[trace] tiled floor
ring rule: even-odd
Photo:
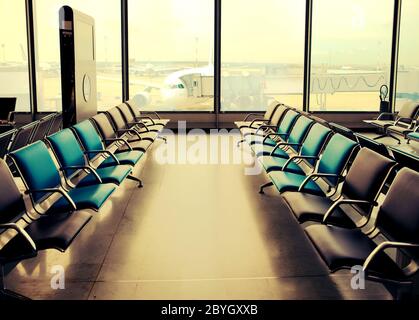
[[[381,285],[368,282],[366,290],[355,291],[350,288],[351,272],[340,272],[332,276],[279,196],[272,190],[263,195],[258,194],[258,186],[266,182],[264,174],[253,176],[245,175],[245,164],[159,164],[153,156],[158,153],[155,146],[139,171],[146,187],[142,189],[135,188],[135,184],[129,181],[125,182],[100,212],[95,214],[92,221],[81,233],[65,254],[52,250],[41,252],[36,258],[22,262],[7,276],[6,281],[9,288],[34,299],[369,299],[387,299],[391,296]],[[66,273],[66,290],[51,290],[51,268],[56,265],[64,266]],[[227,148],[234,149],[233,138]]]

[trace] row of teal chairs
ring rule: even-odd
[[[265,188],[274,186],[294,217],[301,225],[317,252],[332,272],[357,266],[361,266],[368,279],[380,281],[387,284],[396,284],[397,289],[403,284],[408,283],[411,287],[415,285],[413,279],[416,274],[419,243],[419,173],[398,163],[390,157],[359,145],[355,135],[346,135],[342,129],[276,102],[263,119],[237,123],[243,137],[242,142],[246,142],[263,168],[270,181],[261,187],[260,192],[264,193]],[[387,252],[389,248],[396,248],[398,253],[405,257],[406,264],[402,264]]]
[[[135,181],[139,188],[143,186],[142,181],[132,173],[140,163],[146,151],[152,145],[147,143],[147,148],[141,143],[150,136],[148,132],[154,132],[157,137],[169,121],[158,119],[140,117],[135,107],[128,102],[60,131],[8,154],[6,160],[0,159],[0,179],[1,183],[0,204],[0,237],[8,240],[0,249],[1,280],[0,297],[25,298],[5,289],[3,268],[6,263],[16,262],[36,256],[39,250],[54,249],[64,252],[92,218],[94,212],[98,212],[116,189],[127,179]],[[21,192],[11,172],[8,162],[16,170],[24,185]],[[115,117],[122,120],[130,129],[126,131],[119,130]],[[25,203],[24,196],[28,197],[30,204]],[[107,136],[107,132],[113,132],[112,137]]]

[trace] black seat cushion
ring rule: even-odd
[[[343,268],[351,268],[355,266],[362,266],[368,257],[377,246],[374,242],[358,229],[347,229],[333,226],[319,225],[311,225],[304,230],[331,271],[334,271]],[[371,265],[370,273],[395,279],[401,279],[404,277],[403,273],[396,263],[388,257],[385,253],[380,253],[373,261]]]
[[[77,211],[73,213],[54,213],[53,215],[45,216],[33,222],[24,229],[26,231],[35,243],[38,251],[53,248],[61,251],[65,251],[83,228],[93,216],[88,211]],[[14,252],[24,252],[28,246],[22,236],[18,235],[11,240],[7,245],[5,252],[9,252],[12,254]]]
[[[294,215],[300,223],[311,221],[321,222],[329,208],[333,205],[333,201],[329,198],[310,194],[297,192],[285,192],[282,196]],[[356,226],[354,222],[347,216],[341,208],[337,208],[327,222],[337,226],[343,226],[349,228],[355,228]]]

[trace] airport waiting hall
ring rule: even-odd
[[[219,0],[66,0],[0,0],[0,300],[407,300],[419,298],[419,39],[416,32],[419,3],[415,0],[263,0],[259,1]]]

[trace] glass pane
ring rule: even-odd
[[[61,79],[60,64],[59,21],[58,11],[64,5],[68,5],[75,9],[93,17],[96,25],[96,45],[98,110],[105,110],[116,105],[122,101],[121,41],[120,1],[116,0],[106,1],[92,0],[88,1],[82,0],[69,0],[65,1],[53,0],[36,0],[37,49],[39,62],[37,67],[38,85],[38,110],[43,111],[61,110]]]
[[[16,97],[16,111],[30,112],[30,103],[28,65],[27,49],[26,28],[25,0],[0,0],[0,97]]]
[[[394,6],[394,0],[315,0],[313,10],[312,57],[310,111],[378,111],[380,102],[379,97],[379,92],[381,85],[389,83],[391,58],[392,30]]]
[[[250,0],[229,0],[222,2],[222,76],[221,89],[222,111],[253,111],[264,110],[271,100],[275,98],[279,101],[302,109],[303,99],[304,49],[305,19],[305,0],[290,1],[286,0],[273,1],[269,0],[254,1]]]
[[[213,89],[214,79],[213,56],[214,26],[214,0],[165,0],[143,1],[129,1],[129,29],[130,79],[130,97],[135,99],[146,110],[169,111],[213,111]]]
[[[419,47],[418,28],[419,2],[416,0],[403,0],[402,5],[401,30],[400,37],[397,85],[396,108],[398,111],[405,102],[419,100]]]

